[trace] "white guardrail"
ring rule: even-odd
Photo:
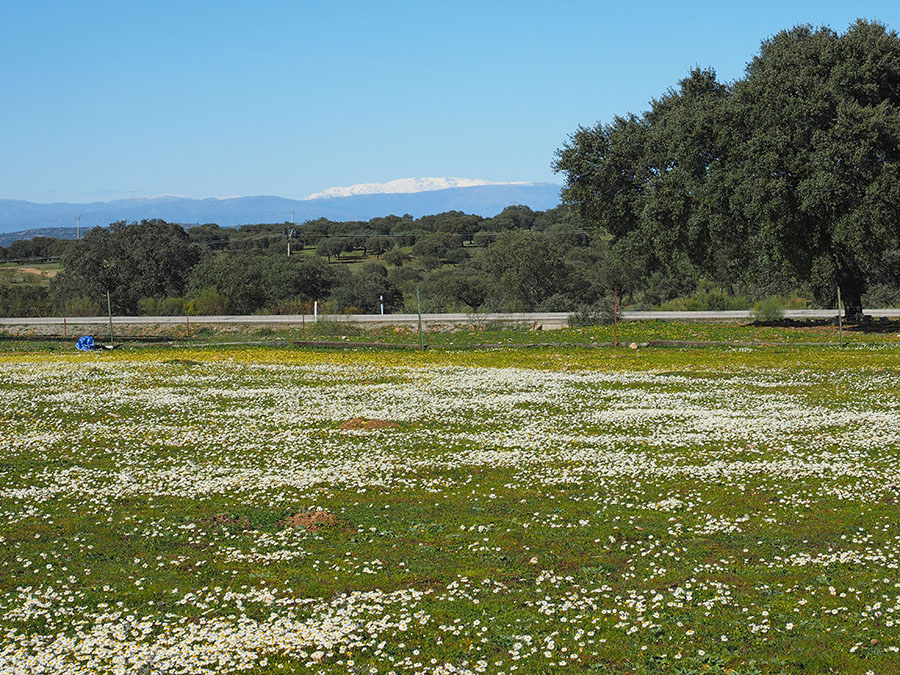
[[[418,320],[418,314],[358,314],[350,315],[336,314],[304,315],[239,315],[183,316],[112,316],[113,325],[127,325],[204,324],[313,324],[316,320],[325,321],[396,325],[415,324]],[[571,312],[549,313],[462,313],[422,314],[422,323],[433,325],[474,325],[494,323],[537,323],[546,328],[566,326]],[[713,321],[739,321],[752,319],[750,310],[733,311],[628,311],[620,313],[620,320]],[[38,317],[0,318],[0,325],[21,325],[46,326],[108,324],[110,317],[104,316],[87,317]],[[827,319],[837,317],[838,310],[786,310],[783,316],[787,319]],[[900,319],[900,309],[866,309],[865,314],[874,318]]]

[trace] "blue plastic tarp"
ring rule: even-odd
[[[90,351],[98,349],[101,349],[101,346],[94,343],[93,337],[89,335],[86,335],[79,338],[76,344],[76,349],[83,351]]]

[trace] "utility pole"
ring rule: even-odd
[[[294,235],[295,231],[292,227],[292,229],[287,229],[283,232],[287,238],[287,256],[290,257],[291,255],[291,241]]]
[[[294,232],[293,226],[294,222],[294,210],[292,210],[290,220],[291,227],[287,235],[288,240],[287,245],[287,256],[290,257],[291,255],[291,239],[293,238]]]
[[[76,239],[77,241],[80,237],[80,215],[76,215]]]

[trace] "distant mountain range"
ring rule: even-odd
[[[530,185],[534,183],[493,182],[479,179],[472,179],[453,177],[424,177],[420,178],[413,178],[399,179],[384,183],[365,183],[344,187],[333,187],[306,197],[305,200],[324,198],[343,197],[365,194],[387,194],[410,193],[468,187],[495,185]]]
[[[272,196],[193,199],[177,196],[144,197],[84,204],[66,203],[43,204],[16,200],[0,200],[0,233],[14,233],[37,229],[47,236],[46,228],[65,228],[66,233],[74,228],[77,215],[83,229],[123,220],[132,221],[156,218],[183,224],[214,223],[224,226],[288,221],[292,215],[295,223],[324,217],[335,221],[366,220],[380,216],[409,214],[415,217],[456,210],[488,217],[495,215],[510,205],[524,205],[536,210],[544,210],[558,206],[560,186],[547,183],[488,183],[472,179],[438,178],[422,178],[330,189],[301,201]],[[445,185],[464,185],[460,187],[442,187]]]

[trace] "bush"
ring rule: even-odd
[[[1,284],[0,289],[0,316],[9,317],[24,317],[47,316],[51,313],[51,301],[49,293],[46,287],[22,284]]]
[[[580,308],[588,306],[574,302],[570,296],[564,293],[558,292],[541,301],[535,308],[535,312],[551,312],[578,311]]]
[[[291,298],[289,299],[281,300],[267,306],[261,313],[265,314],[288,315],[313,314],[314,308],[314,302],[301,298]]]
[[[569,327],[584,327],[610,325],[614,322],[613,302],[609,298],[605,298],[600,301],[591,305],[581,305],[569,316],[568,321]]]
[[[875,308],[891,308],[900,306],[900,289],[888,284],[871,284],[868,290],[863,297],[863,303],[864,307]]]
[[[391,284],[386,273],[383,277],[379,274],[366,274],[361,272],[352,275],[341,284],[335,288],[330,299],[334,306],[336,311],[342,313],[360,313],[375,314],[379,313],[383,297],[384,310],[388,313],[402,304],[402,295],[399,290]]]
[[[745,296],[734,296],[720,292],[703,290],[691,296],[673,299],[660,305],[658,309],[666,311],[722,311],[751,309],[751,302]]]
[[[411,259],[410,255],[406,252],[398,248],[394,248],[384,254],[382,257],[384,261],[396,267],[400,267]]]
[[[202,289],[192,296],[186,303],[185,308],[186,313],[192,315],[220,315],[225,313],[228,304],[228,300],[224,295],[214,288],[207,287]]]
[[[433,256],[426,256],[428,255],[419,257],[419,263],[424,269],[429,270],[434,270],[439,268],[442,266],[442,262],[440,258]]]
[[[767,322],[778,321],[784,317],[784,307],[780,299],[773,296],[756,303],[750,314],[756,322]]]
[[[163,298],[143,298],[138,303],[139,314],[147,316],[178,316],[185,314],[185,307],[186,303],[183,297],[165,297]]]
[[[106,313],[107,309],[104,296],[102,306],[99,299],[83,295],[82,296],[64,297],[56,297],[55,305],[57,309],[57,314],[65,316],[81,317],[88,316],[98,316]]]

